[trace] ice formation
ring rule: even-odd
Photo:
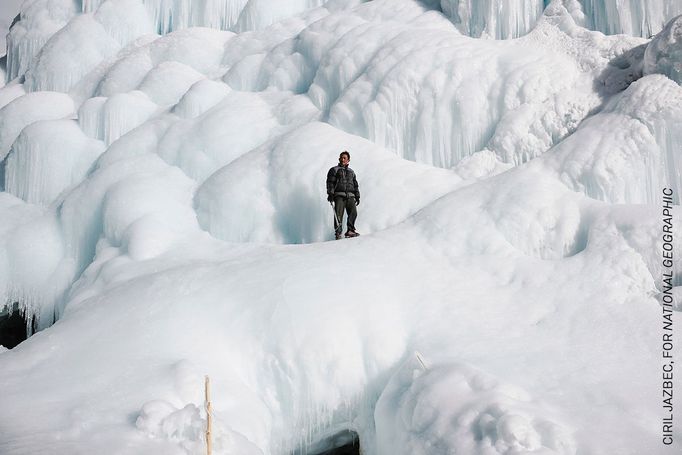
[[[682,84],[682,16],[678,16],[672,20],[668,24],[652,41],[647,47],[644,57],[644,70],[645,74],[649,74],[656,73],[663,74],[679,84]]]
[[[16,303],[37,333],[13,350],[1,350],[0,453],[194,453],[203,447],[202,385],[204,373],[214,380],[215,453],[276,455],[328,449],[353,431],[366,454],[503,453],[661,453],[655,371],[659,371],[661,302],[660,217],[661,188],[674,189],[674,218],[680,218],[682,120],[677,2],[491,1],[349,0],[201,0],[27,0],[8,37],[7,84],[0,89],[0,305]],[[324,175],[346,148],[361,183],[360,238],[333,243],[331,210],[324,197]],[[676,274],[672,293],[682,295],[682,277]],[[682,255],[675,254],[674,267],[681,271]]]
[[[489,0],[478,1],[474,0],[441,0],[441,7],[444,14],[448,16],[462,33],[474,37],[486,36],[498,39],[505,39],[514,38],[524,35],[533,28],[537,20],[542,14],[545,4],[545,0],[517,0],[511,1]]]
[[[542,404],[534,403],[528,393],[515,387],[500,383],[493,378],[462,365],[441,364],[432,369],[419,365],[416,359],[411,359],[399,369],[387,385],[377,403],[376,413],[377,427],[377,452],[382,453],[507,453],[528,454],[537,453],[576,454],[577,448],[569,429],[545,416],[552,411],[542,409]],[[433,412],[442,409],[447,412]]]
[[[21,9],[21,20],[12,27],[7,38],[7,47],[6,76],[7,82],[25,73],[28,68],[32,58],[38,53],[52,35],[64,27],[76,14],[75,2],[68,0],[30,0],[23,3]]]
[[[661,31],[671,18],[682,13],[682,3],[675,0],[580,0],[586,13],[586,26],[607,34],[617,34],[622,33],[649,38]]]
[[[682,3],[676,0],[574,0],[565,3],[574,18],[582,25],[592,30],[596,30],[609,35],[616,34],[625,34],[648,38],[659,32],[672,17],[682,13]],[[507,39],[523,36],[533,28],[544,9],[550,2],[545,0],[440,0],[443,13],[449,17],[461,32],[473,37],[487,37],[497,39]]]

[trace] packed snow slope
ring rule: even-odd
[[[677,2],[499,1],[336,0],[199,0],[27,0],[8,37],[7,84],[0,91],[0,306],[17,302],[35,334],[11,351],[0,347],[0,454],[204,454],[203,379],[211,376],[215,454],[322,453],[357,432],[364,455],[494,454],[663,454],[679,452],[682,430],[675,426],[673,448],[661,444],[661,339],[666,285],[676,300],[671,319],[681,325],[682,255],[679,251],[682,179],[682,19]],[[359,239],[335,241],[323,179],[345,149],[360,180]],[[667,283],[662,280],[662,189],[673,190],[675,276]]]

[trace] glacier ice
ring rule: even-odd
[[[490,14],[503,3],[405,0],[332,1],[127,0],[87,1],[29,0],[11,34],[11,82],[0,89],[0,176],[0,305],[16,302],[39,332],[13,350],[0,351],[2,453],[53,452],[186,454],[201,447],[203,374],[213,378],[216,452],[282,454],[318,447],[338,432],[355,431],[365,454],[431,454],[435,445],[466,451],[650,453],[658,407],[649,397],[652,371],[658,371],[661,275],[659,205],[662,186],[682,190],[679,155],[682,87],[674,81],[675,21],[653,40],[646,39],[674,9],[652,3],[603,2],[606,22],[595,26],[600,11],[576,1],[555,0],[533,17],[539,2],[519,2],[495,24],[464,13]],[[347,148],[363,192],[358,239],[331,242],[331,209],[324,199],[324,173]],[[605,23],[637,36],[602,35]],[[487,38],[519,38],[500,40],[467,37],[474,28]],[[682,287],[680,274],[673,277],[676,297]],[[414,350],[422,352],[426,365],[414,361]],[[35,413],[24,411],[28,399],[35,403]],[[453,23],[454,7],[464,22]]]

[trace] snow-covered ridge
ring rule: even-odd
[[[658,371],[661,276],[659,206],[663,186],[676,190],[674,217],[679,218],[682,87],[675,80],[676,20],[655,40],[589,31],[577,1],[553,1],[518,40],[471,39],[440,12],[444,2],[407,0],[281,2],[286,19],[254,30],[189,27],[188,2],[115,1],[75,3],[34,0],[12,39],[32,41],[38,52],[16,51],[12,72],[25,75],[0,90],[0,220],[0,305],[16,301],[40,331],[16,349],[0,352],[2,390],[0,453],[73,453],[74,447],[93,453],[191,453],[202,448],[201,383],[206,372],[214,379],[216,452],[231,454],[282,454],[322,447],[340,431],[356,430],[365,454],[430,454],[432,448],[491,453],[647,453],[659,414],[648,396],[650,371]],[[361,183],[360,238],[332,243],[330,208],[324,197],[324,176],[343,149],[349,149]],[[252,0],[240,4],[257,16],[273,3]],[[149,7],[166,15],[166,33],[160,36]],[[192,6],[224,10],[231,2],[192,2]],[[43,22],[58,30],[53,35],[32,30]],[[36,413],[24,411],[30,395]],[[679,296],[682,275],[672,281]]]

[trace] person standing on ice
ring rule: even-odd
[[[328,173],[326,181],[327,193],[327,200],[333,204],[334,212],[334,217],[335,239],[341,239],[343,215],[345,210],[347,214],[347,231],[344,236],[348,238],[359,236],[355,229],[355,222],[357,215],[357,211],[356,207],[360,202],[360,194],[357,179],[353,170],[349,167],[350,155],[348,151],[343,151],[339,156],[339,164],[331,168]]]

